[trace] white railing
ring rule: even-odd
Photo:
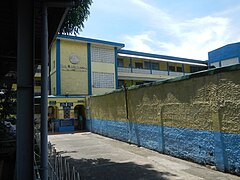
[[[169,71],[169,76],[183,76],[184,75],[183,72],[179,72]]]
[[[132,71],[133,73],[146,74],[150,74],[150,70],[148,69],[143,69],[133,68]]]
[[[168,71],[154,70],[152,70],[152,74],[157,75],[161,75],[168,76]]]
[[[148,69],[132,68],[132,71],[131,68],[126,67],[118,67],[118,72],[129,73],[147,74],[159,75],[168,76],[181,76],[190,74],[191,73],[187,73],[179,72],[171,71],[167,72],[169,71],[156,70],[152,70],[152,72],[152,74],[150,69]]]
[[[118,67],[118,72],[120,72],[131,73],[131,68],[122,67]]]

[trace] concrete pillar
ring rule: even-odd
[[[34,143],[33,139],[34,119],[34,84],[33,86],[34,78],[34,1],[30,0],[18,0],[17,10],[18,12],[18,31],[17,54],[17,132],[16,165],[16,176],[18,180],[30,180],[34,179],[34,154],[33,147]]]

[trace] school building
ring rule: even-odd
[[[86,117],[86,107],[85,96],[107,93],[124,87],[162,80],[185,75],[206,69],[209,67],[219,67],[239,63],[240,49],[240,43],[231,44],[209,52],[209,61],[204,61],[149,53],[132,51],[124,49],[125,44],[113,42],[81,37],[61,35],[56,38],[52,45],[50,53],[49,74],[49,118],[55,121],[49,129],[54,129],[54,131],[72,131],[80,128],[84,128],[84,122],[79,127],[79,122],[76,122],[80,115],[85,121]],[[35,80],[36,94],[40,94],[40,83],[39,68],[37,68]]]
[[[100,94],[120,88],[124,85],[128,86],[141,84],[147,82],[151,82],[184,75],[205,69],[207,69],[207,62],[198,60],[153,54],[126,50],[123,49],[124,45],[125,44],[94,39],[79,37],[62,35],[57,37],[56,41],[53,44],[51,50],[51,59],[49,75],[50,85],[50,95],[87,95]]]

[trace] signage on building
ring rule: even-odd
[[[64,71],[72,71],[83,72],[87,72],[87,67],[80,66],[76,65],[65,65],[61,64],[61,69]]]
[[[56,101],[49,101],[49,105],[56,105]]]
[[[79,62],[79,58],[76,54],[72,53],[69,57],[69,61],[73,64],[77,64]]]

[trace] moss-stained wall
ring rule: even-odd
[[[211,70],[173,79],[158,82],[147,85],[132,87],[127,90],[128,119],[127,120],[126,109],[125,92],[123,91],[107,94],[101,96],[91,97],[89,107],[92,113],[89,117],[89,122],[91,122],[91,131],[119,139],[127,141],[168,154],[197,162],[203,164],[209,164],[214,165],[220,170],[240,174],[240,74],[240,65],[236,65],[230,67]]]

